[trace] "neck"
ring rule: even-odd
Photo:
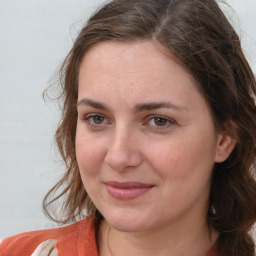
[[[192,223],[195,225],[190,225],[184,222],[180,225],[176,223],[170,226],[161,228],[138,232],[122,232],[112,227],[105,221],[103,221],[100,228],[99,237],[99,251],[101,256],[120,256],[118,255],[126,256],[134,255],[149,256],[153,255],[164,256],[203,256],[214,244],[217,238],[217,233],[210,230],[206,222],[198,226],[199,223]]]

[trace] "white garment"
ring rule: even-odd
[[[58,251],[56,247],[55,246],[57,241],[55,239],[51,239],[39,244],[39,245],[35,250],[31,256],[58,256]],[[0,239],[0,244],[1,246],[1,242],[2,244],[3,239]]]
[[[58,251],[56,247],[55,248],[56,242],[56,240],[52,239],[51,239],[39,244],[39,245],[35,250],[31,256],[58,256]]]
[[[35,250],[31,256],[58,256],[58,251],[56,247],[55,246],[57,241],[53,239],[51,239],[39,244],[39,245]],[[3,239],[0,239],[0,244],[1,246],[1,242],[2,244]]]

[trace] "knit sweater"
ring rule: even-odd
[[[92,218],[88,217],[83,220],[71,225],[63,227],[53,229],[33,231],[31,232],[22,233],[6,239],[1,243],[0,248],[0,256],[29,256],[33,253],[40,243],[50,239],[56,239],[57,241],[56,246],[58,250],[58,256],[99,256],[97,248],[95,234],[95,230]],[[215,246],[204,256],[217,256]]]

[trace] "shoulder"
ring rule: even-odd
[[[68,226],[53,229],[33,231],[19,234],[8,238],[3,240],[0,246],[0,256],[12,256],[16,255],[23,256],[30,256],[34,252],[38,245],[47,240],[52,239],[58,240],[56,246],[60,255],[67,255],[72,256],[78,255],[78,250],[86,251],[88,249],[83,248],[86,240],[86,246],[90,251],[92,246],[93,250],[97,249],[96,248],[95,233],[94,226],[92,218],[89,217],[81,221]],[[83,240],[83,243],[79,242]],[[83,253],[82,255],[87,255]]]

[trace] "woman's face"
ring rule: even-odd
[[[214,162],[223,160],[220,152],[222,136],[216,133],[209,109],[204,99],[198,91],[195,81],[181,66],[161,52],[152,41],[134,43],[104,42],[99,44],[88,51],[82,62],[79,77],[78,108],[78,115],[76,137],[76,153],[82,179],[87,192],[97,208],[112,227],[124,231],[133,231],[152,230],[177,223],[200,222],[206,222],[211,175]]]

